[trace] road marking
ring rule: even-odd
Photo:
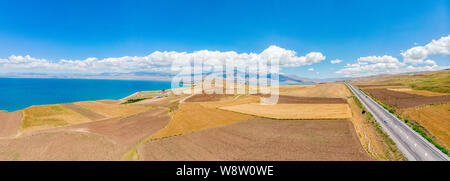
[[[405,137],[408,139],[409,139],[409,136]]]
[[[428,155],[425,151],[425,156],[427,156]]]
[[[415,148],[417,145],[415,142],[414,144]]]

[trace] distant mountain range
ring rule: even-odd
[[[158,80],[167,81],[172,79],[176,75],[172,73],[148,72],[140,72],[118,73],[109,73],[87,74],[56,74],[34,73],[12,73],[4,74],[0,73],[0,77],[9,78],[58,78],[77,79],[75,78],[84,79],[109,79],[132,80]],[[312,79],[303,77],[299,77],[295,75],[278,74],[279,76],[279,80],[281,84],[294,84],[313,83],[332,82],[342,80],[346,78],[340,78],[318,79]],[[201,76],[206,76],[212,73],[205,73]],[[268,79],[273,75],[268,74]],[[244,77],[248,78],[249,76],[248,74]],[[235,71],[235,76],[237,73]]]

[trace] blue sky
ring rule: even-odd
[[[0,0],[0,59],[9,60],[11,55],[22,56],[26,55],[51,62],[57,62],[61,59],[72,60],[84,60],[90,57],[101,59],[112,57],[135,56],[146,56],[155,51],[195,52],[200,50],[219,51],[234,51],[238,53],[260,53],[272,45],[296,52],[299,57],[312,52],[320,52],[327,58],[314,64],[282,68],[283,72],[306,77],[317,78],[365,75],[364,72],[345,74],[335,72],[346,68],[346,64],[356,64],[359,57],[378,56],[365,62],[374,63],[386,62],[381,56],[391,56],[401,62],[406,58],[400,53],[417,46],[425,46],[434,40],[450,35],[450,1],[441,0],[425,1],[408,0],[372,1],[331,0],[327,1],[246,1],[242,0],[236,1],[229,0],[215,1],[173,1],[169,0],[153,1],[48,1],[44,0],[36,1],[12,1]],[[435,69],[450,66],[450,57],[446,50],[428,53],[422,62],[431,59],[438,65]],[[402,66],[424,67],[425,63],[415,63]],[[331,64],[330,60],[341,59],[341,63]],[[307,71],[313,67],[314,71]]]

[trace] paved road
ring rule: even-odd
[[[348,83],[346,84],[352,91],[364,106],[374,117],[379,123],[383,129],[390,137],[394,141],[401,152],[406,156],[408,160],[413,161],[450,161],[449,157],[443,153],[417,133],[408,126],[377,103],[368,96],[364,94],[361,90]]]

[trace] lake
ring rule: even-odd
[[[35,105],[54,104],[84,101],[108,99],[120,99],[139,91],[145,91],[166,89],[170,89],[171,85],[171,81],[155,81],[133,80],[111,80],[89,79],[58,79],[36,78],[0,78],[0,110],[13,111],[23,109],[30,106]]]

